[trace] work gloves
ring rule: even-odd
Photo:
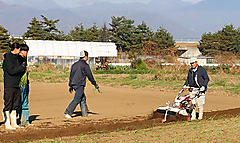
[[[97,84],[95,85],[94,85],[96,89],[99,89],[99,85]]]
[[[72,93],[74,89],[75,91],[77,88],[77,86],[75,85],[73,85],[69,87],[69,92]]]
[[[74,89],[73,86],[70,86],[69,88],[69,92],[72,93]]]
[[[21,65],[22,65],[23,68],[26,68],[27,64],[28,63],[24,61]]]
[[[70,86],[69,88],[69,92],[72,93],[74,89],[75,91],[77,87],[78,86]],[[99,91],[97,92],[101,92],[98,84],[97,84],[93,86],[95,86],[95,88]]]
[[[96,89],[97,89],[100,94],[101,92],[100,88],[98,84],[97,84],[95,85],[94,85]]]
[[[203,85],[200,89],[200,92],[204,92],[205,91],[205,87]]]
[[[185,84],[182,88],[183,92],[185,90],[187,86]]]

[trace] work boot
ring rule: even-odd
[[[203,108],[199,108],[199,115],[198,119],[201,120],[203,119]]]
[[[5,126],[5,128],[10,130],[14,130],[17,128],[12,127],[10,123],[10,118],[9,111],[5,111],[5,115],[3,111],[3,115]]]
[[[22,125],[29,125],[30,124],[29,121],[29,110],[22,110],[21,124]]]
[[[196,120],[196,112],[194,108],[191,114],[191,120]]]
[[[17,128],[21,128],[17,125],[16,114],[16,110],[12,110],[10,117],[11,115],[11,123],[12,127]]]
[[[6,122],[7,117],[5,113],[6,112],[2,112],[2,115],[4,123]]]

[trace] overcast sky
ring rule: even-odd
[[[62,6],[63,7],[67,7],[71,8],[80,6],[82,5],[91,4],[95,2],[106,1],[113,3],[121,4],[121,3],[138,2],[145,3],[145,4],[151,1],[152,0],[52,0],[54,1],[58,4]],[[31,2],[38,1],[42,1],[40,0],[0,0],[1,1],[2,1],[9,4],[20,4],[24,2],[25,3],[31,1]],[[191,2],[196,3],[194,2],[202,1],[200,0],[182,0],[184,1]]]
[[[136,2],[147,3],[151,1],[152,0],[54,0],[55,2],[64,7],[75,7],[86,4],[91,4],[95,2],[106,1],[113,3],[118,3],[116,4],[131,2]],[[202,0],[184,0],[182,1],[193,2],[197,2]]]

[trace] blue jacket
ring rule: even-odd
[[[96,82],[92,74],[91,70],[89,66],[86,62],[85,60],[80,59],[80,60],[76,62],[72,65],[70,75],[69,82],[69,86],[80,86],[78,85],[85,86],[86,84],[86,77],[88,77],[89,81],[94,85],[96,85]]]
[[[195,70],[197,78],[197,82],[199,86],[200,89],[203,85],[205,88],[206,91],[207,89],[208,82],[210,81],[210,80],[206,71],[204,68],[198,65],[196,72]],[[194,72],[192,68],[190,68],[188,74],[187,78],[184,85],[189,85],[190,87],[194,87],[195,84],[196,86],[196,84],[193,77],[193,72]]]

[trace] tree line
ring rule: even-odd
[[[150,29],[144,21],[140,24],[136,26],[134,24],[135,20],[125,18],[124,16],[118,17],[112,16],[109,25],[109,29],[105,22],[101,28],[94,23],[92,27],[88,28],[84,28],[84,25],[81,23],[73,28],[66,34],[62,31],[57,28],[56,25],[60,20],[59,19],[55,20],[49,19],[43,15],[41,15],[42,20],[39,20],[35,17],[32,18],[30,22],[26,32],[22,35],[23,39],[42,40],[70,41],[76,41],[99,42],[113,42],[117,44],[123,51],[129,51],[133,53],[133,55],[156,55],[171,54],[175,54],[177,47],[175,46],[175,42],[172,35],[161,25],[155,32]],[[201,40],[200,39],[198,49],[205,55],[214,55],[226,51],[230,52],[235,53],[239,52],[240,48],[240,32],[239,28],[237,29],[232,25],[226,25],[223,29],[215,33],[203,33]],[[7,43],[14,39],[9,39],[8,31],[4,27],[0,25],[0,47],[1,51],[5,51],[9,50]]]
[[[229,25],[227,25],[220,30],[214,33],[208,32],[210,33],[203,33],[201,40],[199,41],[199,45],[198,47],[200,51],[204,55],[209,55],[213,56],[220,53],[220,54],[224,52],[228,52],[236,54],[237,53],[240,51],[240,28],[236,28],[231,24]]]

